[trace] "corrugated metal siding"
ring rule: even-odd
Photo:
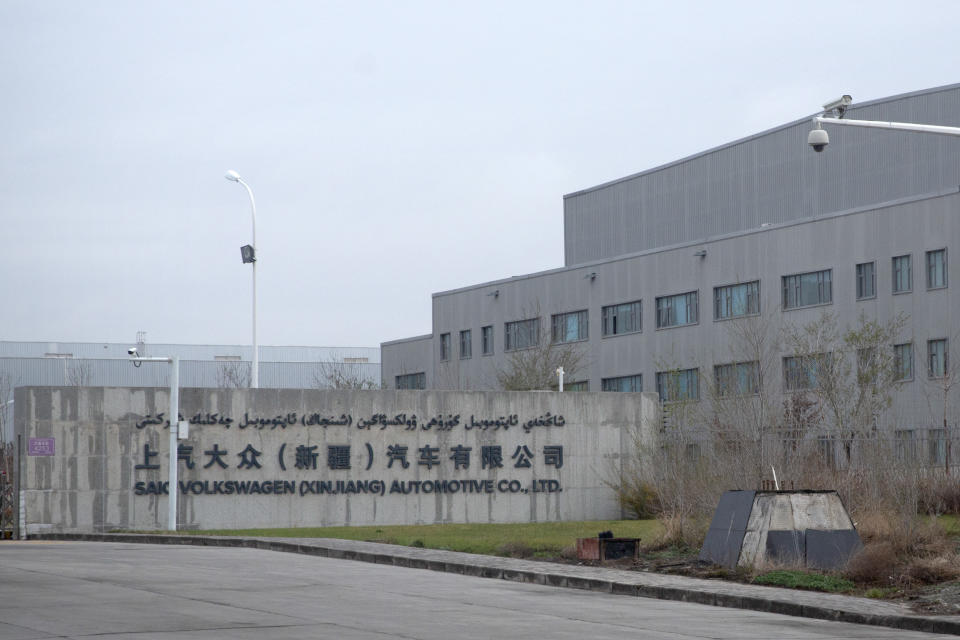
[[[47,354],[70,354],[75,358],[127,358],[127,348],[136,345],[132,343],[47,342],[35,341],[0,341],[0,357],[42,358]],[[325,347],[303,346],[272,346],[260,345],[260,361],[291,362],[316,362],[339,361],[345,358],[367,358],[370,363],[380,363],[380,349],[375,347]],[[245,360],[251,360],[252,350],[251,345],[197,345],[161,343],[149,344],[144,345],[144,355],[161,356],[177,356],[184,360],[213,360],[218,356],[237,356]]]
[[[118,386],[149,387],[169,385],[169,367],[168,363],[146,362],[135,368],[130,360],[122,359],[0,358],[0,379],[8,379],[11,386]],[[353,364],[314,362],[260,362],[260,388],[323,388],[329,385],[325,384],[324,367],[342,367],[345,372],[379,385],[380,375],[380,363]],[[238,372],[241,380],[249,380],[250,361],[226,362],[180,360],[180,383],[182,387],[200,387],[215,388],[231,386],[232,372]]]
[[[568,195],[564,201],[565,262],[568,266],[757,227],[764,223],[781,223],[934,192],[957,185],[960,168],[960,140],[941,136],[828,126],[832,144],[821,155],[811,151],[805,141],[812,124],[804,120],[691,158],[583,192]],[[960,85],[870,103],[848,110],[848,119],[907,121],[960,126]]]

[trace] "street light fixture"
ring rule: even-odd
[[[259,359],[257,339],[257,314],[256,291],[256,210],[253,192],[236,171],[230,170],[224,175],[227,180],[238,183],[246,189],[250,201],[252,225],[252,244],[241,247],[242,263],[250,263],[252,267],[252,341],[253,355],[251,377],[251,388],[259,388]]]
[[[168,463],[169,467],[168,484],[168,529],[176,532],[177,524],[178,455],[179,417],[179,357],[148,357],[140,356],[136,348],[132,347],[127,351],[136,367],[143,362],[165,362],[171,364],[170,383],[169,422],[169,456]],[[185,428],[187,423],[183,422]]]

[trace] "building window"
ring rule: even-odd
[[[625,376],[601,379],[602,386],[601,390],[607,392],[642,392],[642,373],[637,375]]]
[[[656,372],[656,383],[657,391],[662,402],[674,402],[699,399],[699,371],[695,369],[691,369],[661,372]]]
[[[941,378],[947,375],[949,363],[948,360],[948,343],[947,339],[928,340],[928,376],[931,378]]]
[[[796,391],[813,389],[816,385],[818,370],[825,364],[826,354],[815,354],[817,355],[784,357],[783,361],[785,390],[790,391]]]
[[[402,389],[425,389],[425,373],[423,372],[399,375],[395,376],[395,388],[399,390]]]
[[[584,392],[589,391],[589,381],[575,381],[577,382],[564,383],[564,391],[577,392]]]
[[[539,328],[540,322],[539,318],[529,319],[505,323],[505,334],[504,351],[510,351],[520,349],[529,348],[537,345],[539,341]]]
[[[820,271],[784,276],[782,280],[783,289],[782,296],[782,305],[785,310],[809,306],[832,303],[832,273],[830,269]]]
[[[893,293],[902,293],[911,291],[912,287],[911,268],[911,255],[907,255],[899,256],[892,258]]]
[[[946,444],[945,429],[940,428],[938,429],[928,429],[928,447],[929,463],[933,465],[941,465],[945,464],[946,452]]]
[[[698,323],[698,292],[694,291],[687,293],[656,298],[656,325],[658,329],[663,328],[693,324]]]
[[[947,262],[946,249],[939,249],[941,250],[929,251],[926,254],[927,289],[932,289],[943,288],[947,286]]]
[[[442,361],[449,360],[450,356],[450,350],[451,346],[449,333],[445,333],[440,335],[440,360]]]
[[[602,336],[608,336],[638,332],[642,330],[641,300],[632,302],[602,307]]]
[[[755,280],[751,282],[746,282],[742,284],[734,284],[724,287],[713,287],[713,320],[726,320],[730,318],[737,318],[743,316],[753,316],[760,313],[760,280]]]
[[[459,355],[460,359],[468,359],[472,357],[472,330],[461,330],[460,334]]]
[[[913,347],[912,343],[894,345],[894,380],[909,380],[913,378]]]
[[[759,376],[759,361],[715,365],[714,369],[716,391],[719,396],[740,396],[758,394],[760,389]]]
[[[565,343],[581,341],[588,339],[588,314],[586,310],[580,311],[553,315],[551,319],[552,330],[551,334],[553,343]]]
[[[759,281],[751,282],[714,288],[714,319],[719,320],[751,315],[760,314]]]
[[[876,297],[876,275],[875,262],[868,262],[856,265],[856,296],[858,300],[868,299]]]
[[[485,355],[491,355],[494,351],[494,342],[493,326],[485,326],[481,328],[482,354]]]

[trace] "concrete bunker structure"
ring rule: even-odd
[[[801,566],[818,569],[834,569],[842,567],[863,545],[848,513],[836,491],[809,491],[727,491],[721,496],[699,557],[701,561],[728,567],[757,567],[769,565]]]

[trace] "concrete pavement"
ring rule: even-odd
[[[543,585],[581,589],[639,597],[672,600],[824,620],[847,622],[932,633],[960,634],[960,616],[919,616],[901,604],[856,597],[795,590],[590,566],[569,565],[346,540],[306,538],[260,538],[143,534],[45,534],[31,537],[33,539],[239,547],[358,561]]]

